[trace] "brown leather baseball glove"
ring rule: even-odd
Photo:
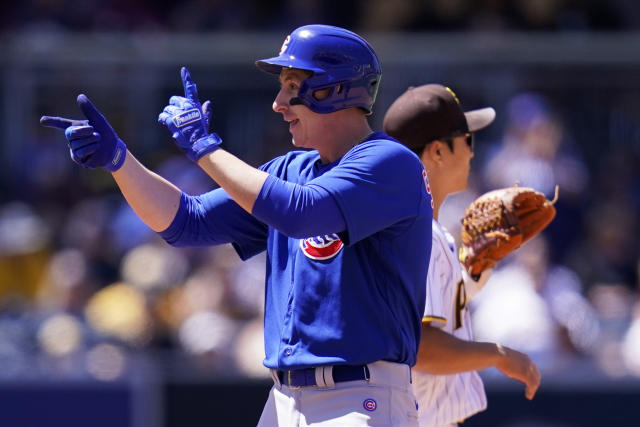
[[[558,189],[556,185],[555,198],[550,202],[543,194],[530,188],[516,186],[500,189],[488,192],[478,198],[468,206],[462,219],[462,245],[459,252],[459,258],[472,277],[477,277],[485,270],[492,267],[503,258],[540,232],[552,221],[556,213],[554,205],[558,197]]]

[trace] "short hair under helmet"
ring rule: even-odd
[[[267,73],[279,74],[283,68],[295,68],[309,71],[314,73],[302,82],[297,98],[292,99],[291,104],[301,103],[316,113],[329,113],[353,107],[359,107],[371,113],[381,79],[381,68],[376,54],[366,40],[351,31],[338,27],[326,25],[306,25],[298,28],[285,39],[278,56],[256,61],[256,66]],[[331,88],[328,96],[320,100],[314,97],[314,91]]]

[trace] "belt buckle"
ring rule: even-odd
[[[291,383],[291,370],[288,370],[286,371],[287,375],[287,385],[289,389],[294,390],[298,390],[302,388],[302,386],[292,386]]]

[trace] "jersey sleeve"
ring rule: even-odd
[[[436,327],[444,327],[448,323],[444,309],[444,303],[443,292],[446,284],[443,269],[447,262],[446,258],[442,252],[440,244],[434,239],[433,242],[426,286],[426,300],[425,309],[422,321],[429,322]]]
[[[344,156],[340,163],[332,169],[309,183],[323,188],[334,198],[346,222],[345,244],[353,244],[377,232],[403,220],[411,220],[419,214],[421,209],[430,209],[430,197],[426,189],[426,174],[423,175],[424,168],[415,154],[399,143],[387,140],[375,140],[361,143]]]
[[[229,243],[233,245],[241,258],[245,260],[265,250],[268,231],[267,226],[242,209],[223,189],[220,188],[199,196],[192,196],[182,193],[178,210],[174,219],[168,228],[158,234],[166,241],[173,246],[182,247],[190,246],[197,247]]]
[[[332,196],[323,187],[312,185],[301,185],[285,181],[269,175],[263,185],[253,207],[252,214],[289,237],[298,238],[342,232],[346,228],[342,214]]]

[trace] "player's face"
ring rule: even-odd
[[[283,69],[279,78],[281,86],[272,106],[274,111],[282,114],[285,121],[289,123],[289,130],[292,136],[292,142],[294,146],[304,148],[317,148],[328,132],[329,123],[324,116],[330,116],[315,113],[303,105],[290,105],[290,100],[297,96],[298,92],[303,80],[310,76],[310,72],[296,69]]]
[[[443,159],[448,172],[448,176],[451,184],[451,192],[455,192],[465,190],[468,185],[468,176],[469,176],[471,160],[474,155],[470,136],[463,135],[453,138],[453,151],[449,151],[446,147],[443,151]]]

